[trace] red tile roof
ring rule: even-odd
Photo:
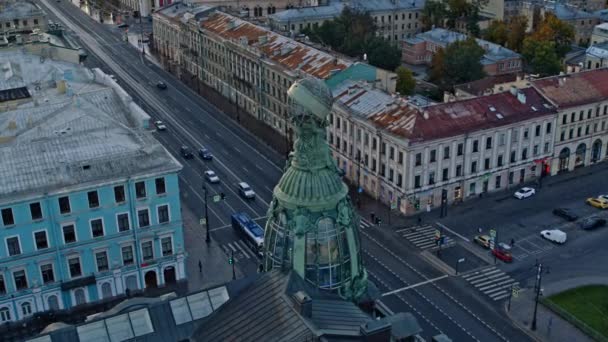
[[[604,68],[559,76],[555,76],[541,79],[532,82],[532,85],[546,97],[560,108],[567,108],[602,101],[608,99],[608,69]]]
[[[241,37],[246,37],[248,47],[255,49],[264,54],[269,59],[291,70],[301,70],[306,73],[321,79],[327,79],[336,71],[346,69],[351,63],[334,57],[329,54],[316,49],[253,24],[224,13],[216,12],[201,22],[202,28],[218,35],[225,39],[240,43]]]

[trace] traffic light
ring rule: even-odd
[[[225,193],[221,192],[220,194],[221,200],[224,200],[226,196]]]
[[[415,204],[415,208],[416,210],[420,210],[420,200],[416,200]]]
[[[228,261],[231,266],[234,262],[233,258],[231,255],[228,260]]]

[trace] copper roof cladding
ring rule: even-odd
[[[272,60],[277,63],[290,70],[295,70],[299,69],[308,74],[321,79],[327,79],[332,75],[332,71],[338,71],[347,68],[351,63],[334,57],[327,53],[318,50],[245,21],[224,13],[216,12],[201,22],[202,28],[218,35],[225,39],[232,40],[237,42],[243,37],[247,38],[249,47],[254,48],[265,54],[267,58]],[[259,39],[265,35],[267,39]]]
[[[428,119],[419,117],[414,128],[414,134],[411,138],[413,142],[445,138],[506,125],[534,118],[556,113],[555,109],[532,87],[519,90],[518,95],[513,95],[510,91],[497,94],[426,107],[425,111],[428,115]],[[517,98],[523,98],[522,93],[525,97],[525,104]]]
[[[608,69],[604,68],[545,78],[534,81],[531,84],[546,97],[560,108],[566,108],[608,100]]]

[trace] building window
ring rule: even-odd
[[[399,164],[403,164],[403,159],[404,155],[403,152],[399,152],[398,155],[398,162]]]
[[[533,146],[533,155],[536,156],[539,154],[539,144],[538,146],[537,144]]]
[[[156,178],[155,180],[156,194],[159,195],[164,194],[166,193],[165,180],[165,179],[161,177],[162,178]]]
[[[537,125],[535,128],[535,136],[538,137],[540,136],[541,130],[541,125]]]
[[[491,149],[492,147],[492,137],[487,137],[486,140],[486,149]]]
[[[107,253],[106,251],[103,251],[95,253],[95,258],[97,267],[97,271],[100,272],[106,271],[109,269],[108,262]]]
[[[101,218],[97,219],[94,219],[90,221],[91,231],[93,239],[94,238],[104,236],[103,223]]]
[[[40,266],[40,270],[42,278],[44,284],[51,283],[55,281],[54,276],[53,265],[51,264],[44,264]]]
[[[471,173],[476,173],[477,171],[477,161],[473,161],[471,164]]]
[[[46,231],[39,231],[34,233],[35,242],[37,250],[49,248],[47,237],[47,235]]]
[[[449,159],[450,157],[450,150],[449,145],[448,147],[444,147],[444,151],[443,156],[444,159]]]
[[[0,295],[6,294],[6,286],[3,275],[0,275]]]
[[[462,165],[457,165],[456,168],[456,177],[460,177],[462,174]]]
[[[527,139],[529,138],[529,130],[530,129],[526,128],[524,130],[524,137],[522,138]]]
[[[564,141],[565,137],[565,130],[562,130],[560,134],[560,141]]]
[[[479,144],[478,140],[474,140],[473,143],[473,147],[472,151],[473,153],[478,152],[479,148]]]
[[[442,181],[447,181],[449,176],[449,170],[448,168],[444,168],[442,171]]]
[[[71,212],[69,197],[67,196],[63,196],[65,197],[60,197],[58,200],[61,214],[67,214]]]
[[[403,186],[402,185],[402,175],[399,173],[398,172],[397,179],[397,184],[395,184],[399,187]]]
[[[435,173],[436,172],[433,171],[429,172],[429,175],[428,184],[431,185],[435,184]]]
[[[547,141],[544,145],[544,153],[548,153],[549,151],[550,145]]]
[[[146,191],[145,182],[141,181],[136,183],[135,182],[136,193],[136,197],[139,199],[145,198],[146,196]]]
[[[14,218],[13,213],[11,208],[4,208],[6,209],[2,209],[1,212],[2,219],[4,226],[9,226],[14,225]]]
[[[461,156],[463,155],[464,145],[461,143],[460,142],[457,146],[457,156]]]
[[[13,236],[15,237],[10,237],[6,239],[7,250],[9,256],[13,256],[21,254],[21,248],[19,238],[18,236]]]
[[[572,127],[569,131],[569,139],[572,139],[573,137],[574,130]]]
[[[415,166],[420,166],[422,163],[422,155],[421,153],[417,153],[415,156]]]
[[[394,147],[391,146],[389,150],[389,158],[390,160],[394,160],[394,151],[395,153]]]
[[[117,214],[117,222],[118,230],[119,232],[128,231],[130,228],[129,215],[128,213],[119,213],[121,214]]]
[[[69,224],[62,227],[64,240],[65,243],[72,243],[77,241],[76,237],[75,228],[73,224]]]
[[[35,203],[30,203],[30,211],[32,220],[38,220],[43,218],[41,207],[41,204],[38,202],[33,202]]]
[[[420,175],[416,175],[414,181],[415,179],[414,184],[415,182],[414,187],[416,188],[420,188],[421,184],[421,177]]]
[[[7,307],[4,307],[0,308],[0,322],[7,322],[11,321],[11,317],[9,309]]]
[[[580,137],[582,133],[582,127],[578,127],[577,130],[577,137]]]
[[[503,166],[503,155],[499,155],[497,159],[497,167],[499,167]]]
[[[563,125],[567,124],[567,114],[564,114],[562,118],[562,123]]]
[[[142,242],[141,246],[142,250],[142,257],[144,261],[154,259],[152,241],[145,241],[147,242]]]
[[[170,221],[169,216],[169,206],[167,205],[162,205],[157,208],[158,220],[159,224],[167,223]]]
[[[122,185],[118,186],[115,186],[114,189],[115,202],[117,203],[121,203],[125,202],[125,187]]]
[[[490,169],[490,160],[489,158],[485,158],[484,163],[484,169],[486,170]]]
[[[121,249],[123,264],[124,265],[130,265],[134,263],[133,252],[133,248],[130,244],[129,246],[123,246]]]
[[[149,211],[146,207],[145,209],[140,209],[137,211],[138,217],[138,224],[139,228],[142,228],[147,227],[150,225],[149,216]]]
[[[79,257],[73,257],[68,259],[69,273],[70,271],[70,277],[73,278],[81,276],[82,274],[81,266]]]
[[[526,160],[527,158],[527,148],[524,148],[522,151],[522,160]]]
[[[436,150],[431,150],[430,153],[430,161],[431,163],[436,161]]]
[[[89,208],[95,208],[99,207],[99,200],[97,191],[91,191],[87,193],[88,201]]]
[[[589,135],[590,133],[590,127],[591,126],[587,125],[585,131],[585,135]]]
[[[550,134],[552,129],[552,124],[551,122],[547,122],[546,127],[546,134]]]
[[[519,130],[516,128],[515,127],[512,131],[511,141],[513,142],[517,142],[519,137]]]
[[[13,272],[13,276],[16,289],[19,290],[27,289],[28,285],[25,270],[21,270]]]
[[[501,176],[499,175],[497,175],[495,179],[495,189],[499,189],[501,186]]]
[[[172,239],[171,237],[165,237],[161,239],[161,243],[162,255],[164,256],[168,256],[173,254],[173,250]]]

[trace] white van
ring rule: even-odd
[[[541,237],[542,237],[550,241],[561,244],[565,243],[567,239],[567,235],[566,233],[562,231],[557,229],[552,229],[554,230],[545,230],[541,231]]]

